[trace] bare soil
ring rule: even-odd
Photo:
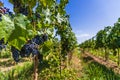
[[[23,66],[25,60],[26,61],[28,60],[26,59],[22,60],[18,63],[16,63],[12,60],[9,58],[3,58],[5,59],[0,59],[0,70],[1,72],[5,72],[10,70],[14,68],[15,68],[16,65]]]
[[[93,55],[88,52],[86,52],[81,56],[84,57],[88,57],[92,58],[92,59],[100,64],[104,65],[105,66],[110,69],[112,69],[115,73],[120,74],[120,66],[119,66],[114,62],[110,60],[106,61],[105,62],[104,58],[100,57],[97,57]]]
[[[72,63],[71,68],[75,69],[76,73],[76,74],[79,78],[81,75],[82,67],[80,58],[76,55],[74,55],[72,56],[71,65]]]

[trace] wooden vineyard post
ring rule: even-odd
[[[60,61],[59,65],[60,75],[60,79],[61,77],[61,69],[62,71],[61,64],[61,50],[59,45],[59,52],[60,50],[59,57],[59,61]]]
[[[33,59],[34,64],[33,62],[34,66],[34,71],[33,80],[38,80],[38,55],[35,55]]]
[[[119,49],[118,47],[118,66],[120,62],[119,59],[120,61]]]
[[[61,69],[62,71],[61,66],[61,52],[59,56],[60,64],[60,79],[61,77]]]

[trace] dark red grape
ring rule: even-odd
[[[12,46],[11,49],[13,59],[17,62],[19,62],[19,50]]]
[[[48,35],[47,34],[43,34],[42,38],[43,38],[44,41],[47,41],[48,39]]]

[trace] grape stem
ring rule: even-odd
[[[33,61],[34,63],[34,75],[33,80],[38,80],[38,55],[34,55]]]

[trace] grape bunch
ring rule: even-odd
[[[2,14],[7,14],[12,17],[13,17],[13,13],[11,12],[9,8],[5,7],[0,7],[0,14],[1,12],[0,17],[0,22],[2,19]]]
[[[38,55],[38,59],[40,63],[42,63],[43,57],[43,55],[39,53]]]
[[[28,11],[27,7],[20,7],[19,13],[20,13],[26,16],[28,15]]]
[[[31,52],[33,56],[34,55],[35,55],[39,54],[38,45],[40,45],[45,42],[48,38],[48,36],[49,35],[45,34],[41,36],[37,35],[33,38],[31,39],[33,40],[31,40],[26,44],[23,46],[20,53],[21,57],[25,57],[30,55]]]
[[[48,39],[48,35],[46,34],[45,33],[42,37],[44,41],[47,41]]]
[[[13,0],[14,6],[12,7],[17,8],[21,6],[20,4],[20,0]]]
[[[3,14],[12,14],[12,13],[9,8],[5,7],[0,7],[0,13]]]
[[[14,6],[13,4],[14,10],[15,13],[20,13],[27,16],[29,12],[28,11],[28,6],[26,5],[22,5],[20,0],[13,0],[13,2]]]
[[[40,45],[45,42],[48,38],[48,35],[46,34],[41,35],[43,36],[36,35],[35,37],[28,41],[28,43],[23,46],[20,51],[15,48],[16,47],[11,47],[11,51],[13,55],[14,60],[17,62],[19,61],[19,55],[22,57],[29,57],[31,53],[33,55],[31,56],[38,55],[38,58],[40,62],[42,61],[43,57],[42,53],[41,55],[38,49],[38,45]]]
[[[28,57],[30,55],[31,51],[30,44],[26,44],[21,48],[20,55],[22,57]]]
[[[32,22],[38,22],[36,21],[40,20],[41,17],[39,13],[35,12],[37,13],[32,13],[33,18],[32,16],[31,21]]]
[[[0,41],[0,51],[5,48],[6,48],[6,44],[4,43],[4,39],[3,37]]]
[[[31,41],[31,43],[34,43],[38,45],[42,44],[44,41],[44,39],[38,35],[34,37]]]
[[[0,7],[0,13],[4,14],[8,14],[9,13],[9,9],[5,7]]]
[[[40,19],[41,17],[39,13],[35,13],[36,18]]]
[[[11,47],[12,55],[13,59],[17,62],[19,62],[19,55],[20,51],[14,47],[13,46]]]

